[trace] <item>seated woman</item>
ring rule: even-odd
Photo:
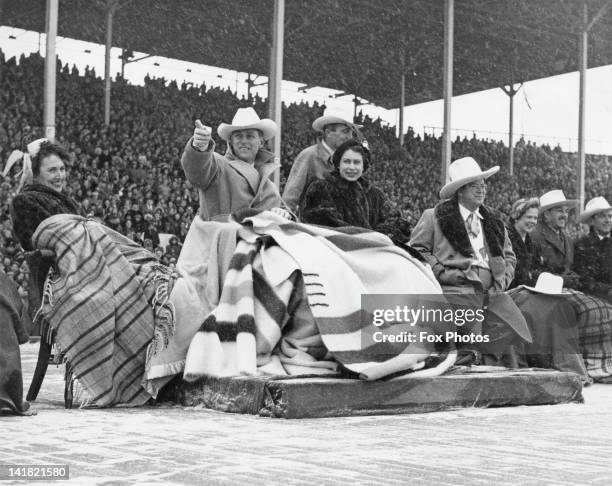
[[[534,267],[537,260],[539,258],[530,237],[530,233],[535,229],[538,220],[539,202],[538,198],[530,198],[528,199],[519,199],[513,204],[510,217],[510,224],[508,227],[508,234],[517,260],[515,270],[514,278],[509,287],[510,289],[522,284],[529,285],[534,285],[537,277]]]
[[[405,244],[409,240],[410,232],[408,223],[401,218],[399,211],[394,210],[391,202],[381,190],[374,185],[363,175],[368,169],[371,163],[371,153],[365,144],[356,140],[349,140],[341,145],[333,154],[332,161],[335,169],[324,179],[315,181],[308,187],[301,204],[300,214],[303,222],[333,227],[355,226],[370,229],[385,234],[398,243]]]
[[[28,144],[26,153],[12,154],[5,170],[6,174],[11,167],[11,161],[16,161],[15,155],[21,155],[23,162],[23,169],[20,193],[14,198],[10,210],[15,234],[24,250],[29,251],[34,249],[31,239],[39,223],[48,217],[57,214],[81,214],[79,204],[63,192],[66,185],[66,164],[69,159],[67,152],[60,146],[42,138]]]
[[[141,405],[151,397],[142,383],[146,363],[167,341],[174,325],[174,313],[167,299],[176,277],[173,272],[159,264],[153,255],[122,235],[93,220],[87,220],[80,216],[78,204],[63,193],[66,182],[65,162],[69,159],[64,148],[45,139],[39,139],[29,144],[26,153],[11,154],[5,173],[20,158],[23,162],[22,190],[14,199],[10,209],[14,230],[23,248],[40,252],[47,250],[56,255],[54,261],[44,262],[30,273],[35,280],[29,288],[36,290],[44,289],[37,305],[41,318],[49,325],[43,329],[53,336],[59,349],[64,352],[76,382],[76,390],[83,389],[81,402],[104,406],[118,404]]]

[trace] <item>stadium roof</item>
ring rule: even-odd
[[[406,105],[442,98],[443,24],[443,0],[286,0],[285,18],[284,79],[344,91],[386,108],[396,108],[399,104],[399,84],[403,64],[406,74]],[[582,0],[455,0],[454,94],[458,95],[577,70]],[[273,0],[120,0],[113,24],[113,46],[261,75],[269,73]],[[59,20],[58,35],[104,44],[106,0],[59,0]],[[0,24],[44,32],[45,0],[0,0]],[[612,63],[612,22],[596,22],[589,36],[589,68]],[[587,0],[591,17],[607,0]]]

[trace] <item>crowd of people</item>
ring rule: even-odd
[[[147,78],[144,86],[133,86],[120,79],[113,83],[110,126],[103,125],[103,80],[88,68],[82,73],[58,62],[56,124],[58,142],[67,149],[69,157],[67,194],[80,204],[85,215],[95,218],[152,251],[165,265],[174,265],[191,222],[199,207],[198,191],[185,177],[180,165],[180,156],[195,119],[202,118],[207,125],[215,126],[231,117],[239,107],[253,106],[258,113],[266,113],[266,102],[259,98],[239,99],[232,91]],[[363,125],[362,132],[369,143],[372,156],[368,177],[390,200],[410,224],[415,225],[423,210],[434,205],[438,198],[441,145],[440,138],[408,132],[403,147],[399,148],[394,128],[360,114],[356,122]],[[484,167],[501,165],[500,174],[492,181],[487,203],[509,215],[512,202],[523,196],[540,195],[552,187],[563,189],[569,198],[574,192],[576,173],[576,156],[548,146],[537,146],[521,139],[515,147],[515,175],[511,178],[507,171],[508,149],[502,142],[474,139],[456,139],[452,145],[453,160],[470,154]],[[41,137],[43,58],[37,54],[8,59],[0,52],[0,94],[3,108],[0,112],[0,160],[5,161],[13,149],[23,149],[24,140]],[[23,251],[15,240],[8,209],[17,191],[17,180],[12,172],[0,181],[0,268],[17,283],[24,299],[27,292],[28,270]],[[317,140],[310,124],[323,111],[323,105],[293,104],[283,107],[281,190],[299,152]],[[612,182],[609,177],[611,162],[608,156],[587,156],[586,198],[612,195]],[[218,152],[225,152],[226,142],[213,133]]]

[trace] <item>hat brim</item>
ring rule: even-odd
[[[341,124],[346,125],[354,129],[357,128],[362,128],[362,125],[359,125],[337,116],[322,116],[314,120],[312,126],[314,130],[322,132],[324,127],[331,124]]]
[[[447,199],[451,197],[458,189],[474,181],[481,179],[486,179],[490,177],[499,171],[500,167],[499,166],[495,166],[491,168],[478,174],[459,179],[455,181],[450,182],[443,186],[439,194],[441,199]]]
[[[578,200],[570,199],[569,200],[554,202],[556,203],[551,203],[546,205],[540,206],[539,211],[541,213],[549,209],[551,209],[555,207],[566,206],[577,206],[578,204]]]
[[[560,292],[553,292],[548,290],[542,289],[538,289],[535,287],[528,286],[526,285],[522,285],[521,287],[537,293],[549,295],[554,295],[569,294],[570,292],[563,290]]]
[[[580,216],[579,221],[582,223],[586,223],[588,219],[597,214],[601,212],[612,210],[612,205],[611,207],[594,209],[588,211],[584,211]]]
[[[273,120],[266,118],[252,124],[240,126],[222,123],[218,126],[217,133],[224,140],[229,141],[231,134],[235,131],[241,130],[256,129],[262,131],[264,140],[268,140],[276,135],[278,131],[278,126]]]

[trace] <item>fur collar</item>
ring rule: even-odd
[[[439,223],[442,232],[444,236],[455,250],[467,257],[474,257],[474,252],[465,225],[460,213],[458,202],[451,199],[439,203],[435,208],[435,215]],[[478,209],[483,219],[481,221],[485,240],[491,257],[503,256],[503,252],[505,233],[504,235],[505,228],[503,223],[492,208],[483,205]]]

